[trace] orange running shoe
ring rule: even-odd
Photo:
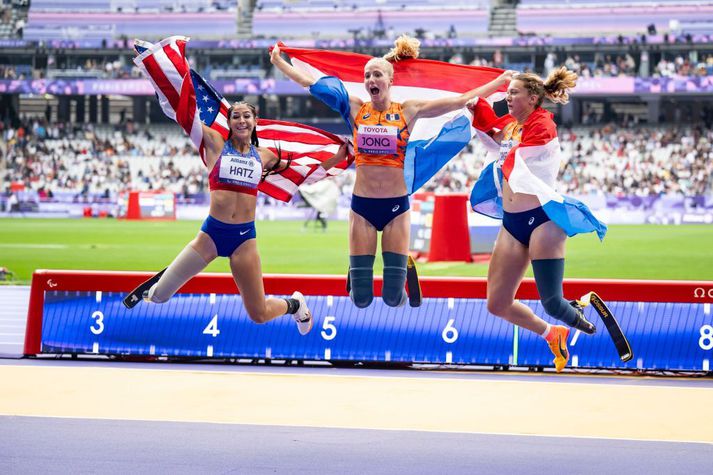
[[[570,330],[564,326],[557,325],[552,327],[546,339],[550,349],[555,356],[553,362],[558,373],[562,371],[566,365],[569,359],[569,352],[567,346],[568,337]]]

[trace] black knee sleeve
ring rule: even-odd
[[[570,326],[573,326],[577,320],[577,312],[563,297],[562,285],[564,274],[564,259],[543,259],[533,260],[532,264],[534,276],[541,302],[547,314],[561,321]]]
[[[407,255],[390,252],[382,252],[384,265],[383,276],[382,297],[385,304],[392,307],[397,307],[402,305],[406,302],[407,296],[405,290],[405,285],[407,273]]]
[[[375,255],[357,255],[355,256],[350,256],[350,263],[349,276],[351,288],[350,292],[350,296],[354,304],[359,308],[364,308],[369,306],[373,299],[373,267],[375,259]]]

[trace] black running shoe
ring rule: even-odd
[[[161,271],[153,276],[149,279],[141,284],[137,287],[122,300],[123,304],[127,309],[131,309],[137,305],[144,297],[149,290],[161,277],[166,270],[166,268]]]
[[[572,327],[585,333],[590,335],[595,334],[597,330],[595,325],[586,319],[583,311],[583,307],[581,303],[575,300],[569,302],[572,307],[576,310],[577,314],[577,318],[575,322]]]

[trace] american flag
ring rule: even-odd
[[[133,60],[153,85],[162,109],[166,115],[177,122],[190,137],[197,149],[202,160],[206,164],[201,122],[220,133],[226,140],[229,134],[228,115],[230,104],[226,99],[195,71],[191,70],[185,55],[185,48],[190,38],[180,36],[172,36],[154,44],[136,39],[134,46],[139,55]],[[306,125],[282,121],[258,119],[257,132],[261,146],[268,148],[290,164],[286,169],[276,174],[269,174],[259,186],[259,190],[279,200],[289,201],[301,183],[312,183],[328,176],[339,174],[353,162],[353,155],[326,172],[318,165],[335,154],[343,142],[338,136]]]

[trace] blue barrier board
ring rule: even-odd
[[[357,309],[348,297],[308,296],[307,301],[315,317],[315,326],[308,336],[300,336],[291,317],[285,316],[261,325],[250,322],[239,295],[179,294],[163,305],[141,303],[130,311],[121,304],[122,293],[47,291],[45,296],[42,336],[42,353],[112,354],[215,358],[254,358],[491,365],[550,366],[553,356],[540,336],[513,326],[489,313],[484,299],[442,298],[425,298],[420,308],[390,308],[379,297],[366,309]],[[570,337],[571,367],[708,371],[713,348],[713,321],[708,304],[629,302],[609,302],[610,307],[618,319],[632,346],[634,358],[625,364],[621,362],[606,331],[593,310],[587,309],[588,317],[598,324],[599,330],[593,337],[572,330]],[[526,300],[525,304],[542,316],[544,312],[539,302]]]

